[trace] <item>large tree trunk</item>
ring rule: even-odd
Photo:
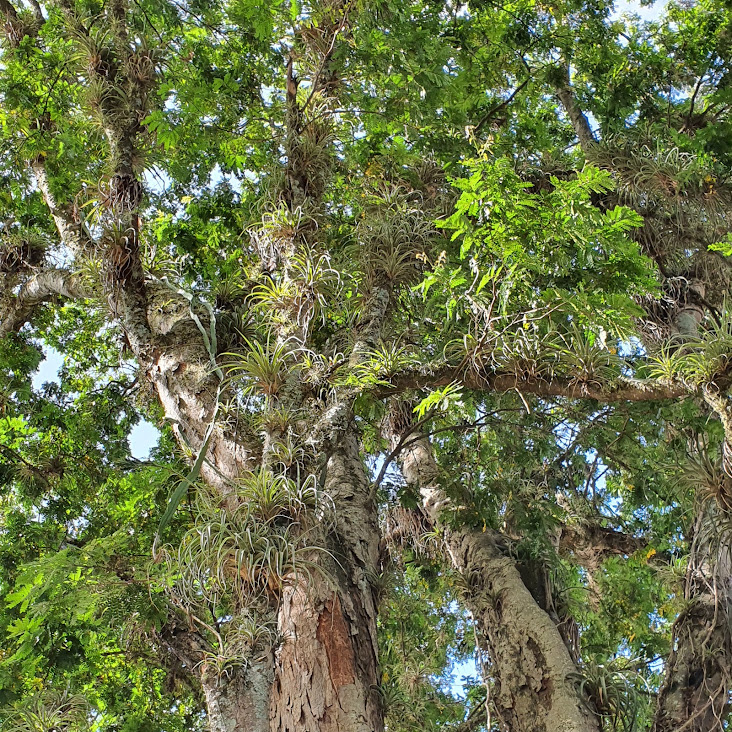
[[[359,446],[349,409],[337,419],[345,420],[345,427],[335,427],[337,435],[329,451],[325,489],[335,508],[335,526],[327,544],[329,554],[318,556],[319,569],[312,570],[311,576],[286,591],[279,616],[283,645],[279,651],[272,700],[272,732],[380,732],[383,728],[383,713],[378,688],[376,609],[370,581],[378,569],[379,536],[375,501],[359,452]]]
[[[378,512],[366,471],[359,454],[359,445],[351,410],[338,405],[322,420],[321,433],[312,440],[317,451],[328,456],[324,490],[333,505],[334,527],[323,551],[315,550],[310,557],[316,566],[284,589],[278,620],[282,641],[273,668],[236,668],[222,674],[204,671],[201,677],[211,732],[380,732],[383,728],[383,715],[378,687],[376,608],[369,578],[378,573]],[[188,322],[176,326],[191,329],[190,346],[159,356],[151,371],[157,392],[181,442],[197,450],[203,446],[205,432],[215,417],[216,382],[204,360],[204,354]],[[253,455],[216,427],[209,441],[202,476],[226,497],[241,470],[257,466]]]
[[[709,528],[719,525],[720,508],[708,499],[698,513],[694,529],[684,594],[688,604],[674,623],[672,650],[666,665],[666,674],[659,694],[653,732],[722,732],[729,709],[729,695],[732,688],[732,640],[730,636],[729,604],[732,597],[732,550],[726,533],[713,535],[721,529]]]
[[[507,732],[599,732],[599,720],[581,699],[572,678],[577,669],[558,627],[536,601],[523,582],[515,562],[501,551],[491,532],[478,531],[467,527],[453,528],[442,525],[441,514],[450,501],[439,487],[438,470],[427,439],[412,437],[399,456],[401,470],[408,483],[419,487],[426,516],[433,525],[441,527],[453,566],[466,581],[464,600],[488,645],[492,671],[498,685],[493,700],[500,727]]]
[[[465,601],[488,645],[494,675],[498,683],[493,699],[501,727],[509,732],[598,732],[599,721],[580,698],[571,676],[577,669],[558,627],[538,604],[524,584],[514,561],[500,551],[490,534],[464,529],[444,531],[454,567],[468,580]]]
[[[209,725],[211,732],[270,732],[269,704],[272,681],[272,665],[269,659],[264,662],[254,661],[244,668],[238,667],[226,669],[221,673],[204,665],[201,675],[201,684],[204,694]]]

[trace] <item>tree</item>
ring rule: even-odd
[[[732,504],[730,257],[730,14],[722,2],[670,3],[658,21],[616,18],[605,2],[516,3],[342,2],[297,3],[60,0],[19,4],[0,0],[5,25],[1,75],[3,179],[0,255],[2,570],[0,689],[11,729],[373,732],[415,729],[597,732],[602,729],[723,730],[732,686],[729,517]],[[126,438],[142,416],[161,428],[161,441],[146,461],[132,458]],[[58,384],[30,386],[45,346],[65,355]],[[480,662],[463,700],[450,689],[450,665],[474,653]]]

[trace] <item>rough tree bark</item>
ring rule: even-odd
[[[156,635],[157,643],[162,652],[163,660],[167,668],[174,671],[176,677],[184,678],[190,684],[198,683],[206,706],[208,726],[212,732],[270,732],[269,700],[273,679],[273,661],[271,654],[265,653],[243,665],[231,665],[221,673],[209,660],[210,645],[204,636],[188,622],[173,616]]]
[[[523,581],[515,562],[501,551],[492,533],[446,526],[442,521],[442,513],[451,501],[439,486],[439,473],[427,438],[411,436],[397,457],[406,482],[419,488],[424,512],[431,524],[440,527],[453,566],[466,580],[465,602],[488,645],[492,671],[498,684],[493,699],[500,727],[509,732],[599,732],[599,720],[581,699],[571,677],[578,670],[558,627],[532,596]]]
[[[378,689],[376,607],[369,578],[377,571],[379,536],[375,500],[359,452],[359,445],[351,411],[347,406],[337,405],[329,414],[325,426],[330,431],[325,489],[335,508],[335,526],[327,545],[330,556],[320,558],[321,570],[315,570],[308,581],[297,583],[287,590],[280,612],[280,629],[285,641],[278,653],[272,705],[272,729],[281,732],[380,732],[383,728],[383,716]]]
[[[253,661],[244,669],[236,668],[222,675],[203,667],[200,680],[206,703],[208,721],[211,732],[269,732],[270,728],[269,700],[272,681],[272,663],[270,659],[263,661]]]
[[[720,524],[720,507],[709,499],[700,506],[693,529],[689,561],[683,594],[687,604],[675,621],[672,634],[672,650],[666,662],[665,676],[659,694],[652,732],[722,732],[729,710],[729,694],[732,687],[732,643],[729,626],[729,608],[732,601],[732,555],[727,537],[716,533],[714,527]]]

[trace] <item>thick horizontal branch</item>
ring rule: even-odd
[[[23,284],[18,294],[0,306],[0,336],[17,331],[31,318],[34,309],[40,304],[56,297],[71,299],[81,299],[90,296],[79,276],[63,269],[42,271],[31,278]]]
[[[645,539],[595,524],[580,523],[582,524],[567,524],[562,527],[562,532],[559,544],[559,551],[563,554],[572,553],[581,560],[588,555],[592,558],[593,564],[598,564],[611,556],[628,556],[642,549],[647,548],[648,544]]]
[[[441,365],[435,368],[404,371],[394,375],[387,386],[380,387],[379,396],[387,396],[411,389],[439,388],[455,383],[472,390],[499,393],[515,391],[522,395],[533,395],[541,397],[561,397],[573,399],[589,399],[607,403],[628,401],[633,402],[672,400],[688,396],[692,393],[689,388],[681,384],[642,379],[634,379],[621,377],[603,384],[599,382],[582,382],[576,379],[560,378],[545,379],[497,373],[483,375],[472,372],[465,372],[449,365]]]

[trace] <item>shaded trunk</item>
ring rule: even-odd
[[[572,678],[577,669],[558,627],[534,599],[524,583],[514,561],[502,554],[489,533],[460,529],[446,530],[445,537],[454,566],[468,582],[465,602],[487,642],[497,687],[493,694],[496,713],[502,728],[511,732],[597,732],[600,723],[582,701]]]
[[[283,644],[278,653],[272,700],[272,732],[380,732],[383,728],[383,713],[378,687],[378,660],[376,629],[376,608],[370,580],[378,570],[378,548],[379,538],[376,507],[365,469],[359,455],[359,446],[350,413],[345,416],[347,423],[336,439],[328,458],[325,488],[335,507],[335,525],[327,544],[329,554],[316,557],[320,568],[313,570],[309,578],[286,590],[279,616]]]
[[[732,595],[732,564],[728,537],[725,533],[714,535],[719,521],[719,508],[708,500],[698,513],[685,585],[685,599],[689,602],[674,624],[672,650],[666,664],[666,674],[659,693],[657,709],[652,730],[656,732],[722,732],[729,709],[729,695],[732,688],[732,644],[730,636],[729,602]]]
[[[499,549],[491,532],[483,532],[466,527],[452,528],[441,524],[441,512],[451,502],[439,487],[438,472],[427,439],[413,439],[401,453],[400,461],[402,472],[408,483],[420,487],[424,512],[432,524],[441,526],[452,564],[465,580],[465,603],[488,644],[493,675],[497,682],[493,702],[501,729],[512,732],[599,732],[599,720],[581,699],[572,676],[577,669],[558,627],[536,601],[524,583],[515,562]]]
[[[269,658],[267,661],[255,661],[244,667],[237,667],[226,669],[221,672],[204,664],[201,675],[201,684],[206,704],[208,721],[211,732],[270,732],[269,705],[272,677],[272,664]]]

